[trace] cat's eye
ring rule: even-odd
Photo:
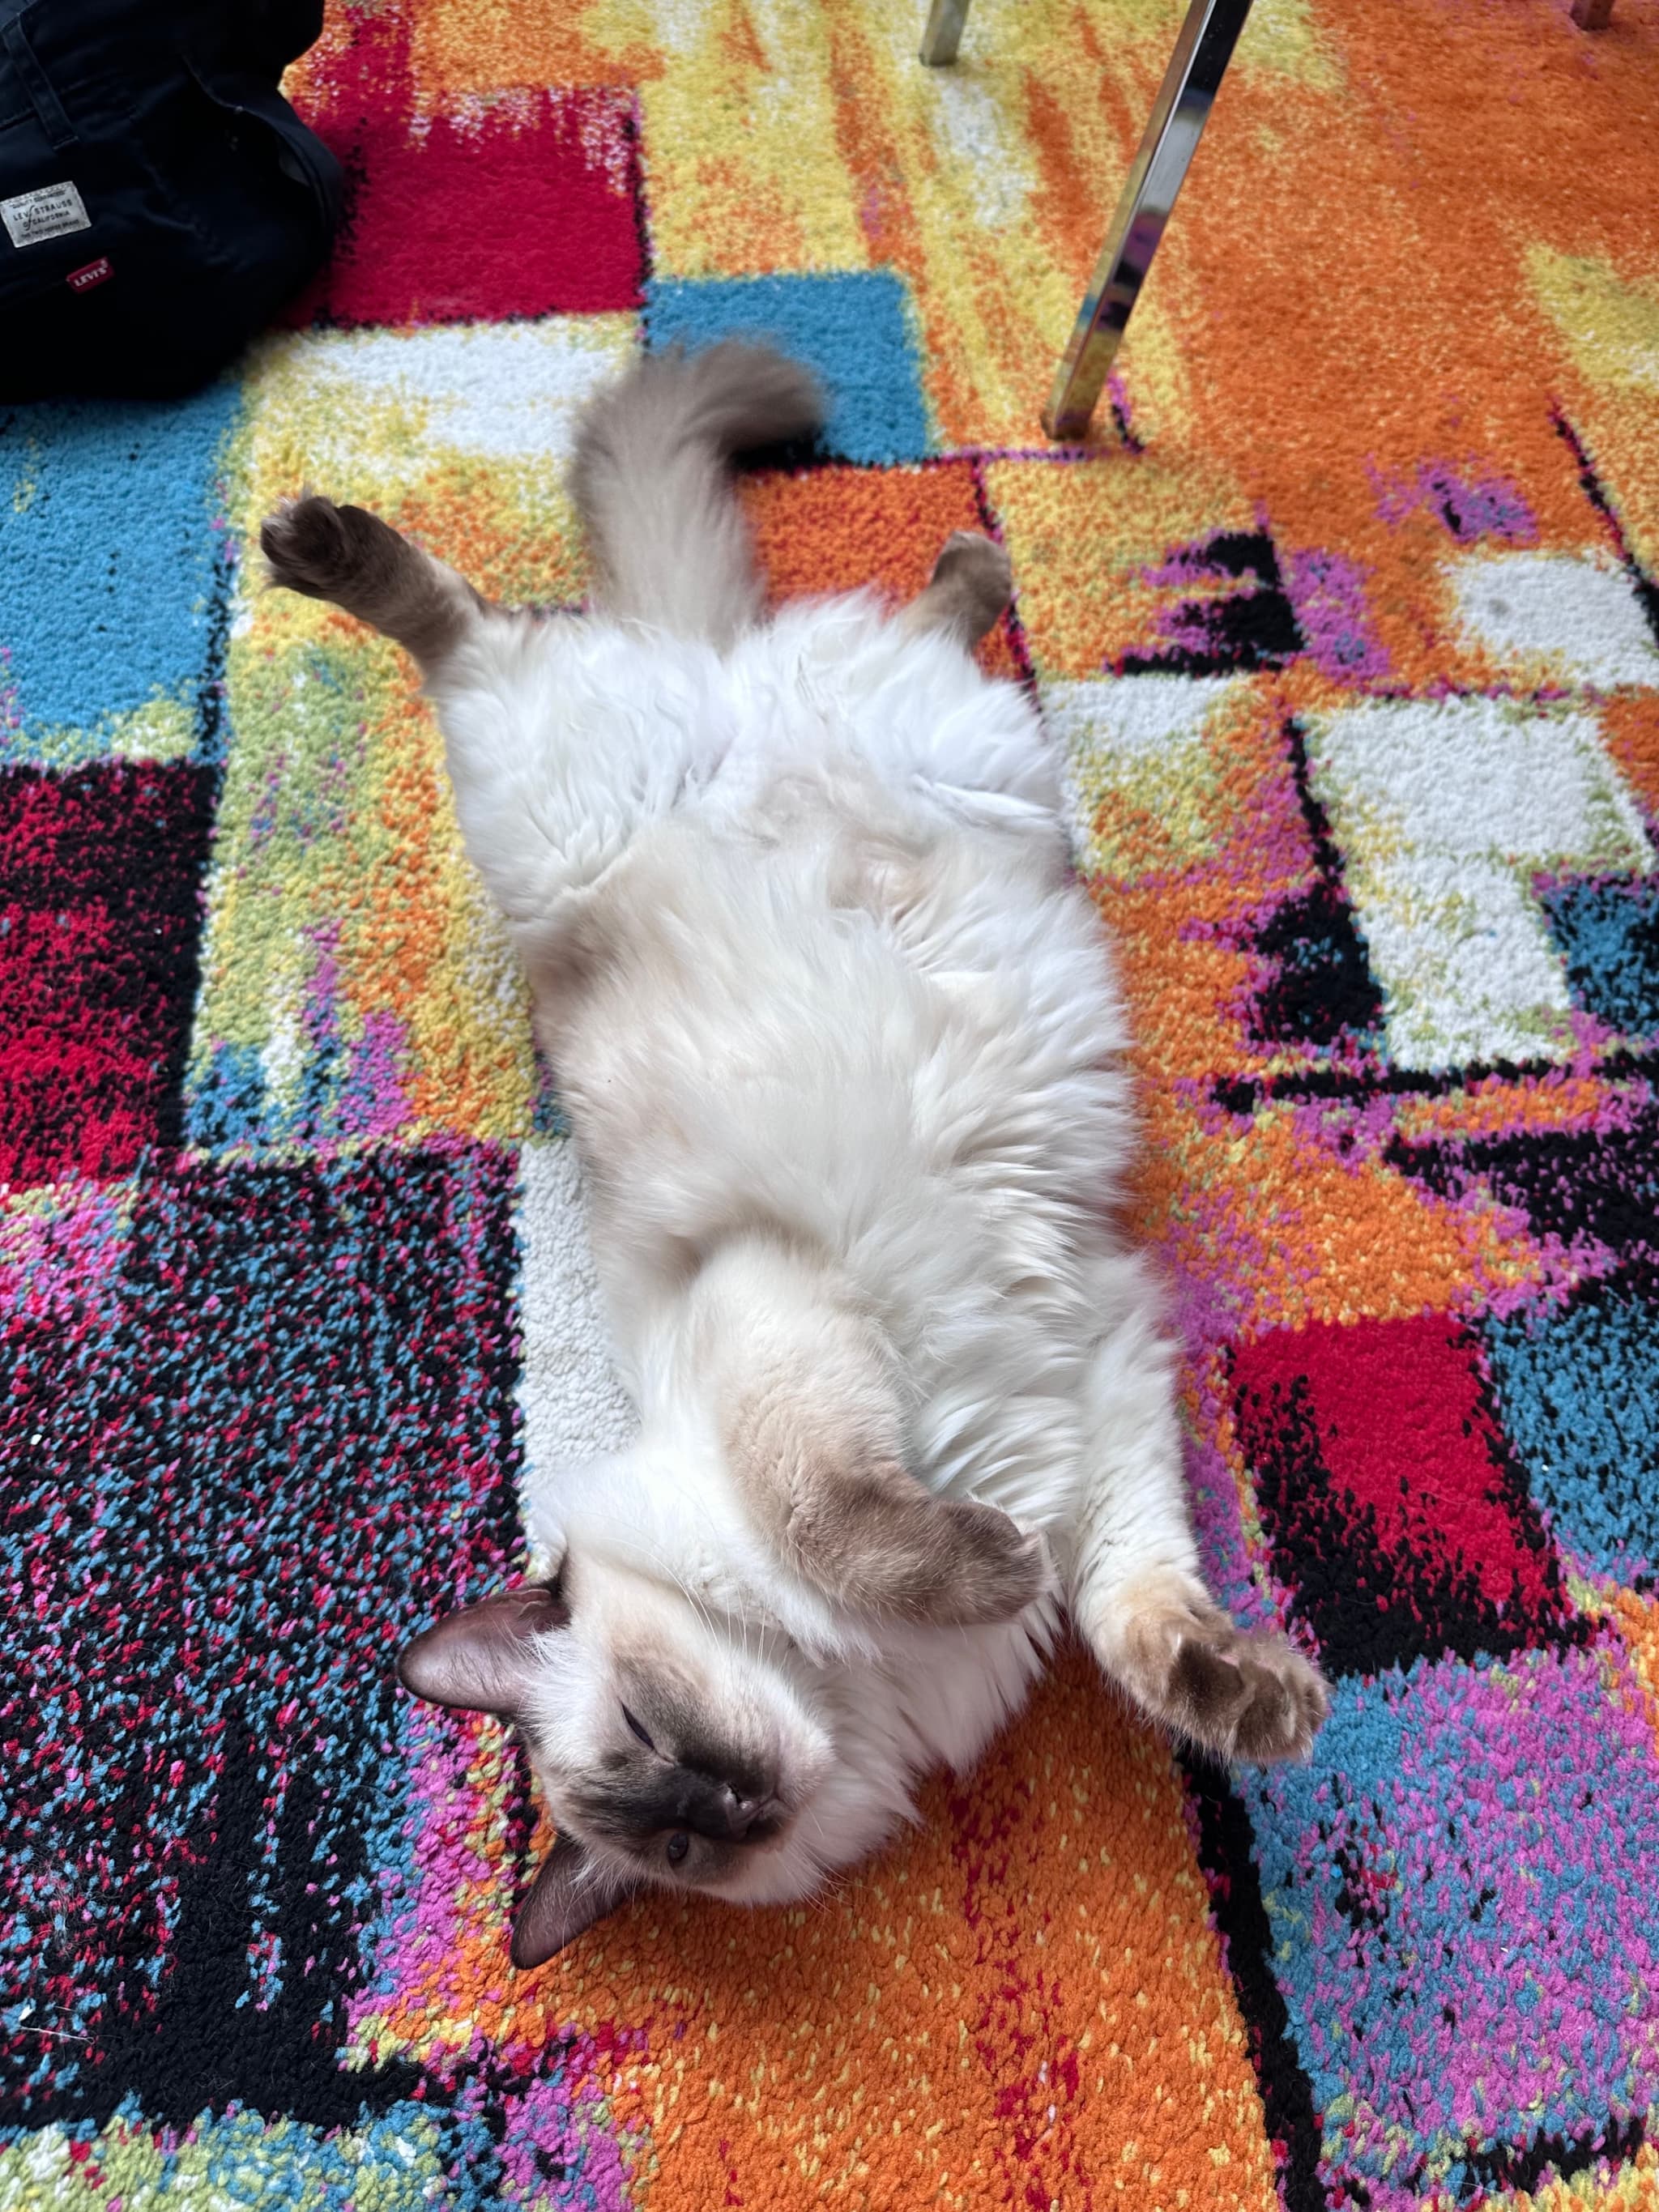
[[[625,1705],[621,1707],[623,1717],[630,1731],[637,1740],[649,1750],[655,1751],[656,1747],[651,1736],[639,1720]]]
[[[690,1841],[689,1835],[684,1832],[676,1832],[669,1838],[666,1847],[666,1856],[671,1864],[678,1864],[684,1859],[689,1850]]]

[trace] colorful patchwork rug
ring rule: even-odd
[[[1632,0],[1589,34],[1553,0],[1259,0],[1087,451],[1052,451],[1037,427],[1047,382],[1179,21],[1176,0],[976,0],[954,70],[920,67],[921,0],[337,0],[292,93],[349,169],[350,226],[327,276],[235,374],[185,405],[45,407],[0,415],[0,2206],[82,2212],[165,2208],[1017,2208],[1050,2212],[1659,2206],[1659,11]],[[1075,793],[1078,862],[1116,938],[1136,1018],[1148,1139],[1137,1208],[1183,1332],[1190,1463],[1209,1574],[1242,1616],[1288,1621],[1329,1672],[1334,1709],[1310,1767],[1264,1776],[1183,1762],[1071,1656],[974,1778],[931,1787],[922,1828],[808,1911],[639,1904],[536,1973],[508,1966],[507,1905],[539,1842],[537,1802],[504,1733],[401,1696],[392,1661],[409,1632],[521,1569],[520,1489],[627,1432],[597,1320],[576,1176],[503,939],[461,854],[433,727],[400,656],[331,610],[259,589],[258,519],[302,483],[379,507],[501,599],[568,605],[585,586],[562,479],[574,408],[638,345],[766,332],[819,368],[835,409],[811,464],[750,473],[744,488],[775,592],[919,584],[952,527],[1000,532],[1019,589],[988,663],[1036,691]]]

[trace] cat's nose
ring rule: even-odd
[[[728,1786],[723,1793],[726,1817],[732,1838],[738,1841],[757,1839],[763,1833],[771,1833],[775,1823],[776,1807],[774,1800],[738,1794]]]

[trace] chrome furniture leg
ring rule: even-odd
[[[1043,428],[1055,441],[1074,443],[1085,436],[1091,417],[1197,146],[1250,6],[1250,0],[1190,0],[1182,30],[1043,413]],[[935,0],[928,32],[952,7],[953,0]],[[957,33],[964,6],[956,4]]]
[[[932,0],[921,51],[921,60],[931,67],[955,63],[970,0]]]

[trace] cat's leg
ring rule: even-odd
[[[639,647],[600,628],[493,606],[455,572],[368,511],[309,495],[283,507],[266,520],[260,537],[273,583],[337,605],[404,646],[417,663],[443,734],[464,843],[529,958],[550,954],[568,939],[573,903],[620,855],[644,822],[668,812],[684,786],[697,735],[690,714],[623,712],[626,672],[639,663]]]
[[[1034,702],[1014,684],[995,681],[975,665],[972,648],[993,629],[1012,600],[1012,568],[1006,550],[988,537],[959,530],[946,540],[927,588],[896,616],[886,630],[896,676],[911,685],[907,709],[896,714],[884,707],[860,725],[860,744],[871,765],[899,788],[935,784],[959,820],[965,793],[994,794],[981,819],[1018,832],[1035,831],[1042,844],[1045,873],[1063,866],[1062,798],[1055,749],[1044,736]],[[1000,805],[1003,799],[1020,802],[1013,810]]]
[[[993,540],[977,533],[960,531],[951,533],[939,556],[928,586],[905,609],[899,621],[911,633],[936,632],[954,637],[969,650],[995,626],[1012,595],[1012,565],[1005,549]]]
[[[272,584],[332,603],[406,647],[428,681],[439,676],[474,627],[495,611],[453,569],[418,548],[373,513],[307,494],[277,508],[261,526],[261,543]]]
[[[1189,1742],[1220,1758],[1263,1763],[1305,1757],[1328,1706],[1325,1685],[1316,1668],[1279,1631],[1241,1631],[1205,1588],[1191,1527],[1175,1389],[1175,1352],[1152,1321],[1149,1303],[1135,1303],[1096,1350],[1084,1404],[1091,1480],[1075,1528],[1068,1579],[1072,1615],[1106,1672],[1143,1711]],[[1135,1262],[1121,1263],[1131,1286],[1139,1272]]]

